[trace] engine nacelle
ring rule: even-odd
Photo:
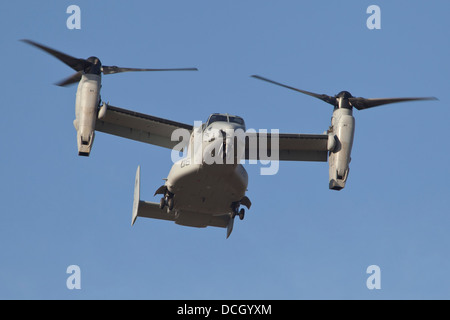
[[[355,120],[352,114],[352,109],[348,108],[338,108],[333,111],[332,124],[328,133],[329,135],[329,140],[328,145],[330,153],[329,158],[329,188],[335,190],[340,190],[344,188],[348,177],[349,169],[349,164],[351,160],[351,153],[353,142],[355,126]]]
[[[77,131],[77,136],[78,154],[81,156],[89,156],[93,143],[95,135],[95,128],[100,100],[101,76],[94,74],[83,74],[82,78],[79,83],[76,96],[76,118],[74,121],[74,126]]]

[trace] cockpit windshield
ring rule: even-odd
[[[212,114],[209,118],[209,119],[206,126],[208,126],[214,122],[226,122],[235,123],[237,124],[245,127],[245,123],[243,119],[241,117],[235,116],[231,116],[224,114]]]
[[[227,116],[225,115],[214,114],[212,115],[211,115],[208,122],[208,127],[211,123],[216,122],[228,122]]]

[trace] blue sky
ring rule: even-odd
[[[0,163],[0,299],[449,299],[450,228],[449,110],[448,85],[450,47],[449,2],[442,1],[171,1],[7,1],[0,12],[2,71]],[[246,166],[250,178],[247,196],[254,202],[244,221],[236,221],[232,236],[225,240],[225,230],[217,228],[198,229],[183,227],[168,222],[140,219],[130,228],[134,181],[137,166],[141,164],[141,197],[147,201],[159,201],[152,194],[171,170],[170,150],[98,133],[90,158],[78,157],[73,124],[76,87],[60,88],[52,84],[72,73],[71,69],[50,56],[17,40],[29,38],[77,57],[99,56],[105,65],[158,68],[198,67],[200,72],[134,73],[103,77],[102,98],[112,105],[191,124],[217,111],[241,115],[251,129],[278,129],[284,133],[321,133],[330,126],[331,107],[318,100],[248,77],[254,73],[306,90],[333,95],[344,89],[363,97],[437,96],[439,101],[397,104],[355,113],[356,131],[349,181],[344,191],[328,191],[328,165],[324,163],[281,163],[277,176],[259,176],[259,166]],[[66,8],[74,3],[81,8],[81,30],[68,30]],[[381,30],[368,30],[366,8],[374,3],[381,8]],[[67,266],[78,265],[81,270],[81,290],[67,290]],[[368,290],[366,268],[377,264],[381,270],[381,290]]]

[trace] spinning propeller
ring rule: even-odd
[[[95,74],[99,75],[102,73],[106,75],[124,72],[139,71],[197,71],[197,68],[182,68],[160,69],[131,68],[126,68],[114,66],[103,66],[98,58],[93,56],[86,59],[82,59],[73,57],[35,42],[30,40],[24,39],[22,41],[40,49],[48,53],[61,61],[73,69],[77,72],[71,76],[57,83],[58,86],[66,86],[80,81],[83,74]]]
[[[257,75],[252,75],[252,77],[274,84],[311,96],[319,99],[336,107],[353,107],[359,110],[361,110],[387,104],[394,103],[410,101],[435,100],[439,100],[434,97],[418,97],[396,98],[382,98],[368,99],[360,97],[354,97],[347,91],[342,91],[335,96],[331,96],[324,94],[319,94],[310,92],[285,85]]]

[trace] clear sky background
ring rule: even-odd
[[[0,11],[0,43],[2,56],[0,138],[0,299],[450,299],[450,224],[449,109],[450,3],[446,1],[144,1],[76,1],[6,1]],[[226,112],[243,116],[249,129],[278,129],[284,133],[321,133],[329,127],[333,107],[307,96],[251,78],[254,73],[306,90],[333,95],[344,89],[363,97],[437,96],[439,101],[405,103],[356,112],[356,132],[349,180],[345,189],[339,192],[328,190],[328,163],[282,162],[277,176],[259,176],[259,166],[247,165],[249,184],[247,196],[254,202],[244,221],[236,220],[232,236],[227,240],[224,228],[197,229],[179,226],[173,223],[140,218],[130,227],[135,171],[141,165],[141,199],[159,201],[153,194],[171,169],[170,150],[98,133],[89,159],[77,155],[76,132],[73,126],[76,86],[61,88],[52,84],[74,72],[54,58],[17,40],[28,38],[80,58],[97,55],[105,65],[155,68],[198,67],[200,72],[134,73],[104,76],[101,97],[112,105],[190,124],[197,120],[205,121],[211,112]],[[66,29],[67,7],[73,3],[81,7],[81,30]],[[381,7],[381,30],[368,30],[366,8],[373,4]],[[366,267],[377,264],[381,269],[381,290],[368,290]],[[67,290],[67,266],[78,265],[81,269],[81,290]]]

